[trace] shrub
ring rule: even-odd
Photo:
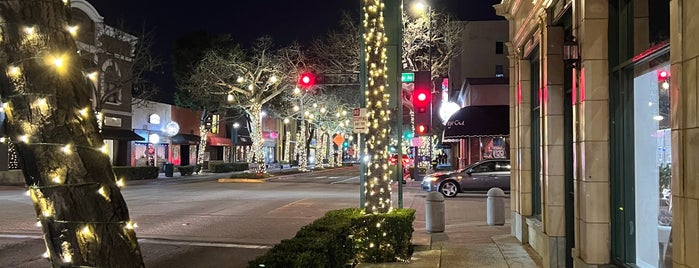
[[[243,171],[248,169],[249,167],[248,163],[244,163],[240,162],[242,163],[210,163],[209,166],[209,171],[213,173],[222,173],[236,171]]]
[[[412,246],[410,242],[413,230],[412,225],[415,213],[414,209],[396,209],[387,214],[364,215],[362,210],[355,208],[328,211],[324,216],[301,228],[294,238],[285,240],[276,245],[265,254],[248,263],[248,267],[344,267],[348,264],[353,264],[359,261],[373,262],[394,261],[400,259],[408,259],[412,253]],[[381,223],[382,228],[376,229],[377,223]],[[370,242],[380,246],[370,247]],[[384,246],[388,244],[392,246]]]
[[[126,180],[135,180],[150,179],[154,179],[158,177],[159,172],[159,168],[154,166],[141,166],[135,167],[117,166],[113,168],[116,178],[122,178]]]
[[[411,209],[394,209],[391,213],[366,215],[353,219],[352,228],[352,232],[356,238],[357,252],[356,256],[359,261],[366,262],[393,262],[399,260],[408,260],[413,253],[413,249],[410,241],[414,230],[412,224],[415,217],[415,210]],[[377,224],[380,224],[381,228],[376,228]]]
[[[187,165],[185,166],[178,166],[177,169],[180,172],[181,176],[188,176],[193,174],[197,168],[197,165]]]

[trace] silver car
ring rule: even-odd
[[[446,172],[440,172],[426,175],[422,182],[422,189],[428,191],[439,191],[446,197],[455,197],[459,192],[470,191],[485,191],[491,188],[496,187],[506,191],[510,190],[510,163],[508,159],[490,159],[475,163],[464,169]]]

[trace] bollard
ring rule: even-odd
[[[444,198],[442,194],[436,191],[432,191],[427,194],[425,201],[426,232],[431,233],[435,233],[444,232],[445,228],[445,209]]]
[[[495,187],[490,189],[487,193],[487,224],[492,226],[493,225],[504,225],[505,223],[504,198],[506,197],[504,191],[499,188]]]

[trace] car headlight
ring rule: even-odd
[[[423,180],[423,181],[428,182],[432,182],[436,180],[436,178],[432,176],[425,176]]]

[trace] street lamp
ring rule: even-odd
[[[237,161],[237,147],[238,137],[237,132],[240,125],[238,122],[234,122],[233,125],[233,163],[236,163]]]

